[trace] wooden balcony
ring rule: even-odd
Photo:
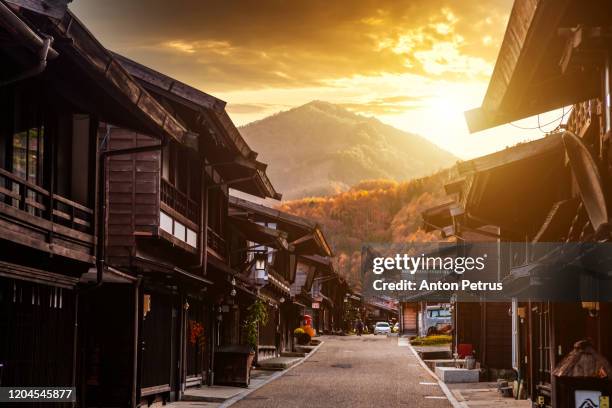
[[[160,201],[173,210],[193,223],[197,225],[199,224],[200,216],[200,205],[195,201],[191,199],[185,194],[181,192],[165,180],[162,177],[161,182]]]
[[[0,168],[0,238],[11,241],[44,251],[88,262],[93,262],[94,242],[94,213],[92,209],[53,193],[35,184],[23,179],[8,171]]]
[[[172,244],[192,253],[196,253],[199,246],[199,237],[200,227],[199,223],[200,217],[200,206],[196,201],[192,200],[185,194],[181,192],[165,180],[161,178],[160,189],[160,208],[161,212],[160,217],[160,227],[159,232],[161,236],[171,242]]]
[[[222,259],[227,259],[227,251],[226,242],[224,238],[212,229],[209,227],[207,227],[207,246],[210,251],[215,255]]]

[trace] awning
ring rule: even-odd
[[[290,250],[290,246],[287,241],[287,234],[283,231],[272,229],[247,220],[236,217],[230,217],[230,221],[246,238],[248,240],[264,246],[272,247],[277,249]]]
[[[266,206],[259,204],[230,195],[230,215],[234,214],[248,217],[254,221],[258,221],[276,223],[278,229],[287,232],[288,236],[289,245],[294,245],[296,253],[305,254],[315,254],[321,256],[332,256],[333,254],[330,246],[325,238],[321,228],[316,222]]]
[[[212,285],[213,282],[203,277],[184,270],[173,265],[142,257],[143,256],[136,256],[133,262],[134,266],[138,266],[144,269],[156,272],[162,273],[182,279],[187,279],[188,281],[195,282],[206,285]]]
[[[459,215],[462,211],[459,204],[455,201],[451,201],[425,210],[421,213],[424,223],[425,231],[430,232],[438,230],[442,231],[444,236],[452,235],[454,234],[453,223],[453,216]]]
[[[104,268],[102,279],[103,283],[134,283],[137,279],[136,277],[126,273],[120,271],[114,268],[108,266]],[[83,274],[80,279],[80,283],[95,283],[97,280],[97,268],[90,268],[87,273]]]
[[[526,143],[459,164],[457,170],[467,178],[462,206],[465,210],[465,220],[469,227],[476,228],[485,225],[495,225],[510,234],[524,235],[525,231],[534,236],[541,226],[534,224],[534,220],[542,220],[546,218],[552,205],[558,200],[560,183],[564,180],[569,184],[571,175],[565,166],[565,152],[560,134],[554,134],[541,139]],[[538,200],[528,200],[536,196]]]
[[[22,280],[70,289],[74,288],[79,282],[78,278],[55,273],[35,268],[28,267],[7,262],[0,261],[0,277],[3,277]]]
[[[516,163],[532,158],[556,152],[561,152],[563,148],[562,133],[556,133],[530,142],[518,144],[518,145],[470,160],[458,163],[457,168],[460,174],[464,175],[470,173],[483,172],[504,166]]]

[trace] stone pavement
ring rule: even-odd
[[[228,396],[233,393],[238,393],[224,402],[185,401],[169,404],[173,408],[228,407],[249,408],[302,407],[306,408],[357,407],[449,408],[451,405],[437,381],[420,363],[419,359],[404,347],[398,347],[398,337],[365,335],[360,337],[354,336],[323,336],[324,344],[300,365],[283,372],[255,370],[249,389],[230,387],[211,387],[215,390],[208,395]]]
[[[337,337],[333,336],[323,336],[324,344],[312,357],[282,376],[248,395],[233,406],[240,408],[249,408],[302,407],[306,408],[349,407],[398,407],[421,408],[447,408],[451,405],[432,376],[419,364],[418,359],[404,348],[398,347],[398,337],[365,335],[360,337],[354,336]]]

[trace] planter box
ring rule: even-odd
[[[226,385],[240,386],[247,387],[250,383],[250,376],[251,366],[255,355],[248,346],[229,346],[218,349],[215,353],[214,358],[214,381],[215,385],[221,384]]]

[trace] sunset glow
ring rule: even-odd
[[[80,0],[71,5],[75,12],[109,48],[154,68],[227,101],[230,114],[238,126],[314,100],[323,100],[339,104],[364,115],[377,117],[384,122],[409,132],[418,133],[462,158],[471,158],[526,140],[542,136],[540,129],[522,130],[508,125],[475,135],[468,134],[462,112],[480,105],[500,46],[512,3],[508,0],[481,2],[416,1],[352,2],[349,9],[341,2],[271,3],[264,6],[259,2],[206,2],[184,1],[181,8],[164,1],[149,1],[141,8],[137,2]],[[536,119],[526,119],[526,128],[537,127]],[[130,22],[137,13],[139,24]]]

